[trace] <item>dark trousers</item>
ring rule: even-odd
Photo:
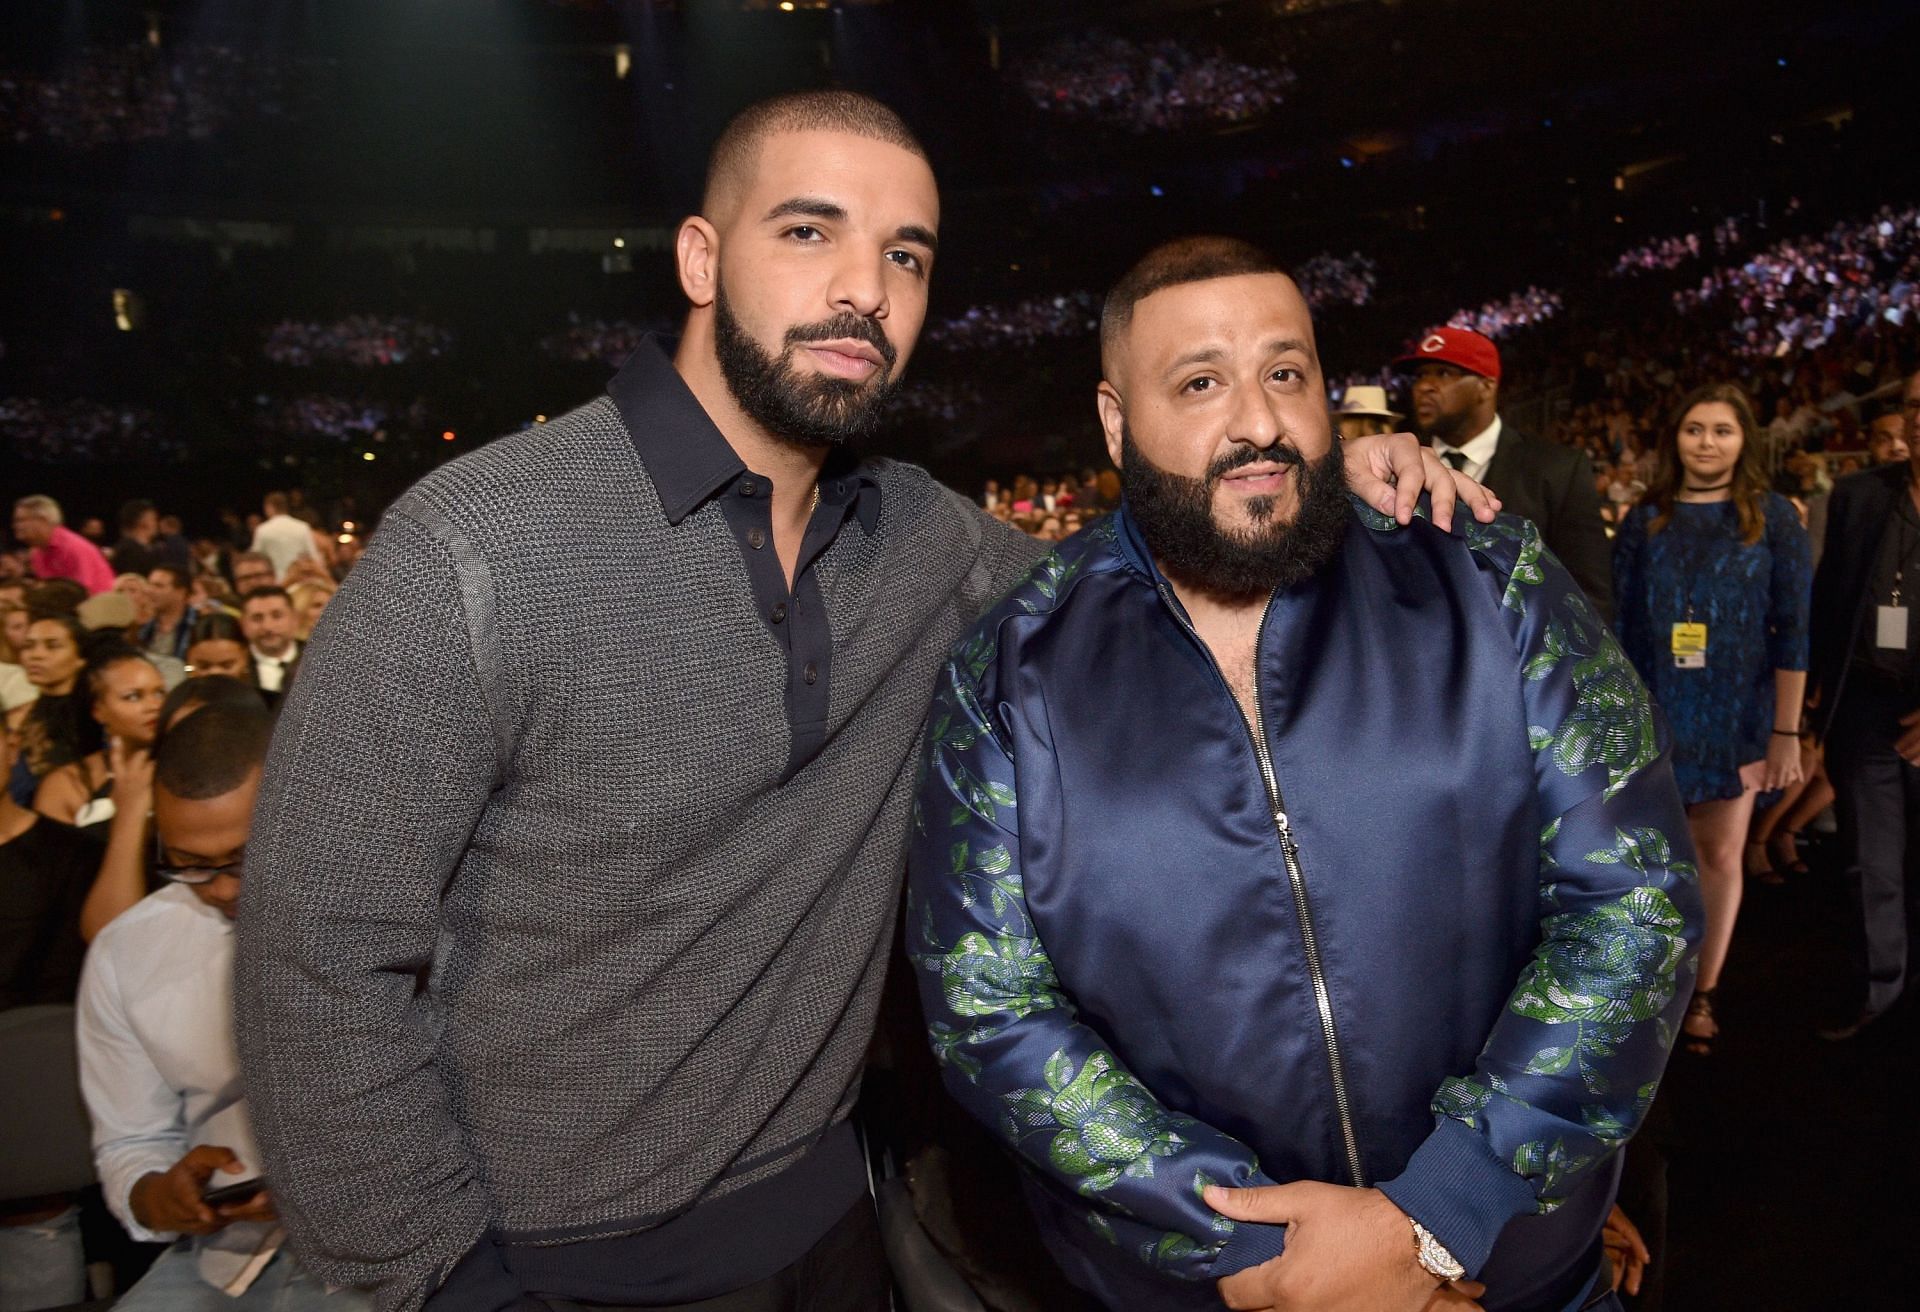
[[[864,1196],[805,1255],[773,1276],[720,1296],[689,1303],[635,1307],[550,1299],[541,1300],[556,1312],[889,1312],[889,1278],[872,1199]]]
[[[1899,998],[1907,980],[1910,944],[1908,894],[1910,870],[1920,863],[1920,768],[1907,763],[1894,752],[1893,743],[1902,732],[1897,719],[1920,705],[1920,698],[1855,670],[1836,709],[1827,744],[1828,771],[1834,785],[1843,846],[1857,872],[1860,921],[1867,989],[1865,1007],[1871,1013],[1885,1012]]]

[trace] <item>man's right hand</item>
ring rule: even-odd
[[[236,1219],[209,1207],[202,1199],[208,1180],[218,1170],[238,1171],[243,1166],[237,1156],[227,1148],[209,1145],[193,1148],[165,1172],[150,1172],[137,1180],[130,1194],[130,1208],[136,1220],[149,1231],[197,1235],[215,1232]]]

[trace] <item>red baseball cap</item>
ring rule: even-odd
[[[1404,372],[1424,362],[1431,361],[1450,364],[1474,374],[1495,380],[1501,377],[1501,363],[1498,348],[1491,339],[1470,329],[1449,326],[1435,329],[1424,336],[1413,351],[1394,360],[1394,369]]]

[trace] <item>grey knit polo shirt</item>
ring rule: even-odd
[[[615,404],[604,398],[436,469],[396,503],[318,628],[276,733],[249,846],[236,966],[236,1020],[252,1119],[293,1245],[313,1272],[334,1283],[375,1286],[381,1308],[414,1308],[485,1234],[549,1243],[634,1232],[781,1171],[848,1113],[874,1017],[896,911],[918,736],[936,671],[951,643],[1041,552],[911,465],[871,461],[881,505],[871,532],[844,527],[815,565],[833,636],[825,745],[789,778],[783,654],[757,611],[737,543],[712,502],[671,525]]]

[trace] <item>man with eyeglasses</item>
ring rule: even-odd
[[[116,1306],[131,1312],[165,1309],[355,1309],[365,1305],[354,1292],[330,1293],[283,1248],[283,1233],[251,1144],[231,1023],[233,932],[251,815],[273,722],[263,708],[211,704],[169,729],[156,749],[153,796],[157,872],[169,883],[102,929],[88,956],[79,999],[78,1042],[82,1089],[93,1124],[96,1165],[108,1205],[137,1241],[177,1241]],[[224,1201],[209,1190],[252,1184]]]

